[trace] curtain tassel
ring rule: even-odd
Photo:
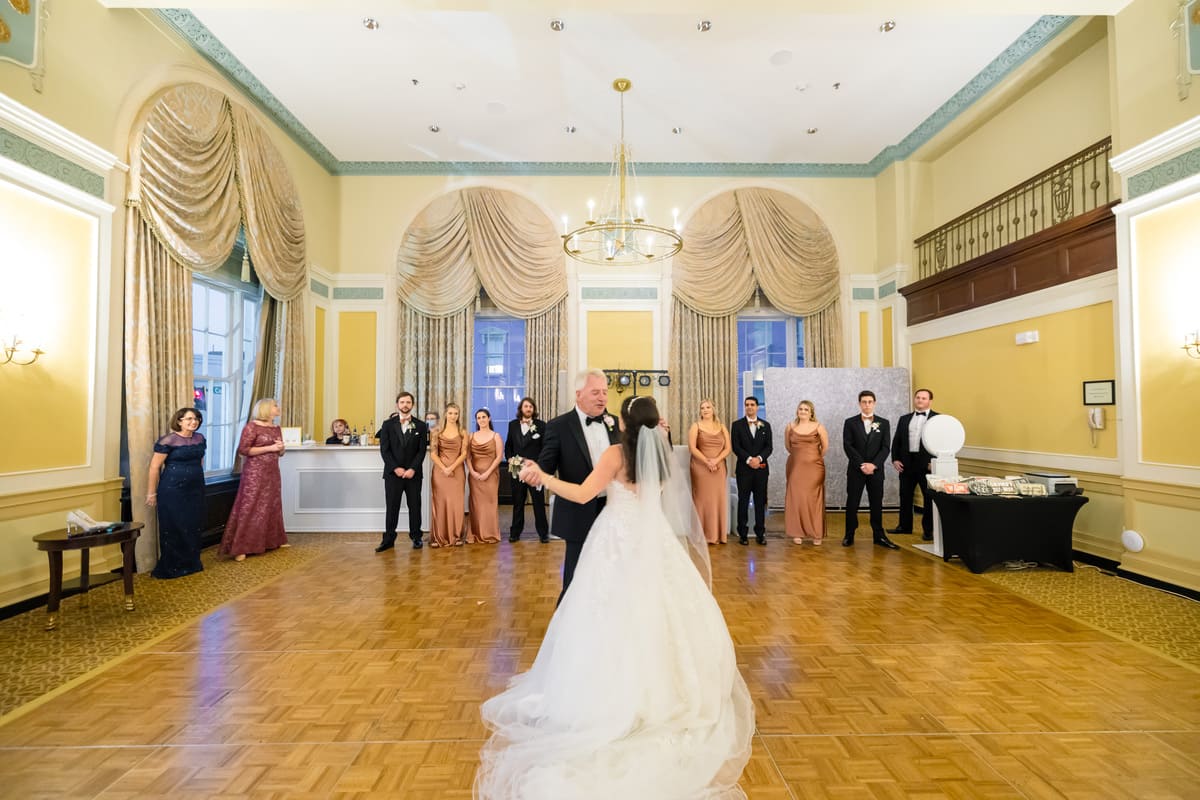
[[[241,281],[248,284],[251,280],[251,267],[248,252],[244,250],[241,265]]]

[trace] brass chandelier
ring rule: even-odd
[[[636,175],[630,151],[624,140],[624,94],[633,86],[627,78],[613,80],[612,88],[620,94],[620,140],[615,149],[609,180],[600,209],[600,214],[595,215],[595,204],[589,200],[587,220],[584,225],[563,234],[563,247],[567,255],[581,262],[603,266],[636,266],[660,261],[676,255],[683,246],[676,219],[672,228],[650,224],[644,219],[642,198],[636,195]],[[632,186],[636,201],[631,206],[627,193]]]

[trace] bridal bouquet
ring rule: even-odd
[[[519,456],[514,456],[507,461],[509,475],[514,479],[519,479],[519,474],[524,463],[524,459]]]

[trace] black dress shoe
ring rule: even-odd
[[[412,548],[415,550],[422,549],[423,544],[421,539],[412,539]]]
[[[889,549],[896,550],[900,549],[897,545],[885,537],[874,538],[874,544]]]
[[[854,540],[852,536],[847,536],[842,539],[841,544],[844,547],[848,547],[853,546]]]
[[[384,542],[379,545],[375,548],[375,552],[378,553],[386,551],[394,548],[394,541],[390,542]]]
[[[509,534],[508,540],[510,543],[519,541],[520,537],[520,534]]]
[[[542,543],[549,543],[550,539],[549,534],[539,535],[539,541]]]
[[[902,527],[897,527],[892,529],[887,530],[887,533],[894,534],[910,534],[913,532],[911,530],[900,528]]]
[[[766,541],[765,536],[756,536],[756,540],[757,544],[761,545],[765,545]]]
[[[748,545],[749,541],[747,536],[739,536],[738,540],[740,545]]]

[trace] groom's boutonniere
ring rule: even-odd
[[[534,427],[531,432],[531,439],[535,440],[541,438],[540,433]]]
[[[764,427],[764,423],[760,420],[757,420],[755,424],[755,425],[757,429],[761,429]]]
[[[608,414],[604,414],[604,422],[607,428],[610,432],[614,429],[615,422],[614,418]]]
[[[871,425],[871,431],[874,432],[878,431],[880,426],[878,422],[873,422]]]

